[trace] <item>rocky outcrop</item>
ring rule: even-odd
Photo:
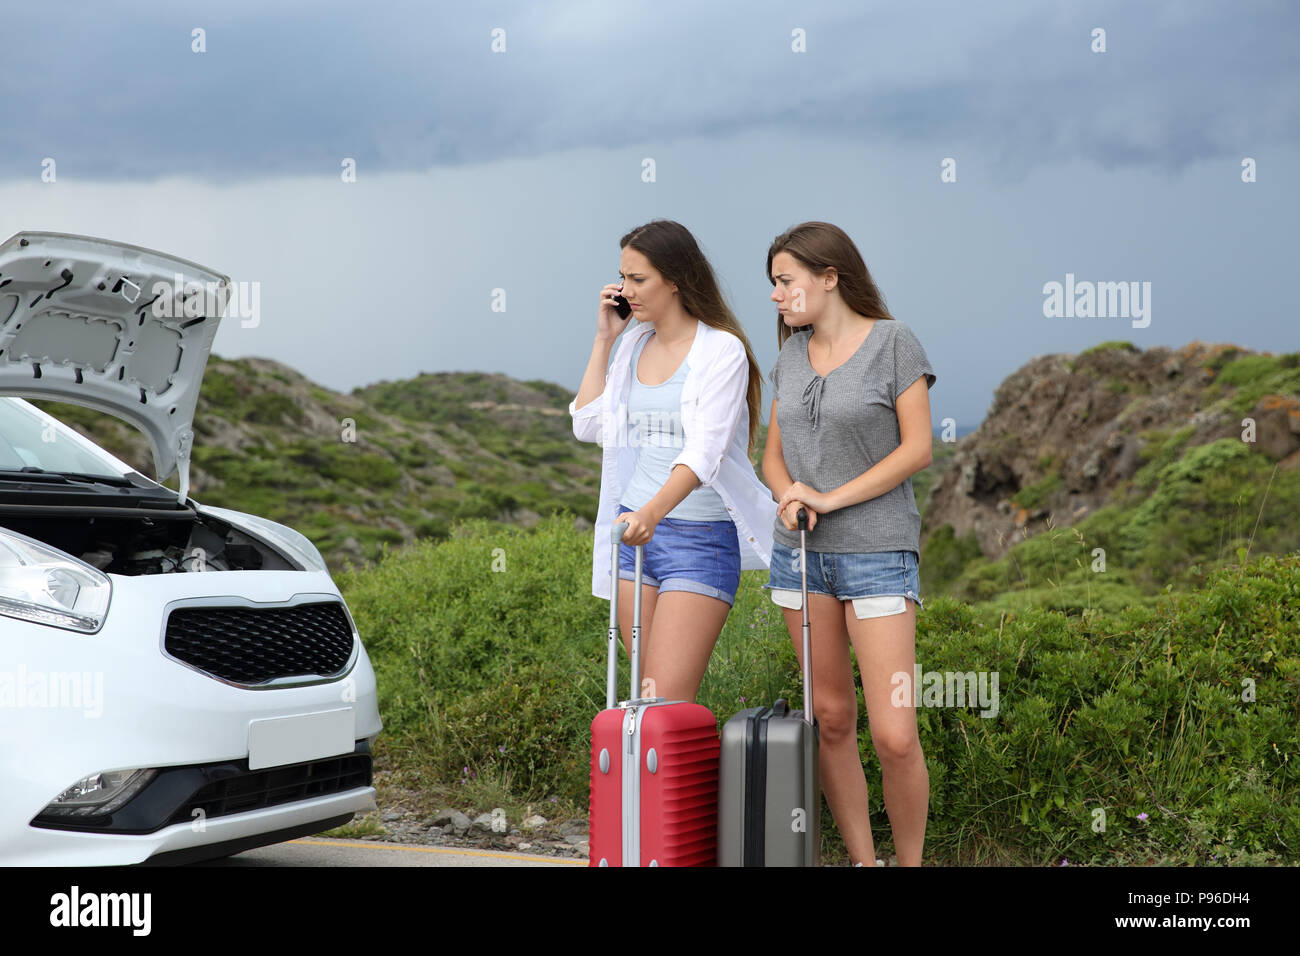
[[[1018,540],[1043,530],[1049,520],[1056,526],[1074,524],[1102,506],[1116,489],[1122,488],[1144,464],[1152,445],[1179,429],[1190,429],[1185,448],[1226,437],[1241,437],[1245,416],[1255,420],[1255,450],[1294,468],[1300,461],[1300,397],[1266,394],[1244,415],[1227,401],[1237,390],[1211,387],[1224,363],[1257,353],[1231,346],[1194,342],[1180,349],[1154,348],[1142,351],[1122,342],[1075,354],[1035,357],[1000,384],[984,422],[960,441],[950,464],[936,480],[925,508],[923,536],[948,523],[959,538],[972,532],[986,556],[998,558]]]

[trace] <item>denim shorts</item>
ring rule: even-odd
[[[883,596],[901,596],[912,600],[923,607],[919,594],[919,560],[917,554],[911,550],[861,553],[818,552],[808,549],[807,588],[809,593],[829,594],[842,601]],[[767,589],[801,591],[801,575],[796,560],[798,549],[791,549],[774,538]]]
[[[740,581],[741,563],[738,534],[734,523],[729,519],[710,521],[684,520],[664,517],[655,528],[653,536],[644,546],[642,584],[658,587],[659,591],[686,591],[714,597],[732,605]],[[620,545],[620,579],[634,580],[634,547],[625,543]],[[619,504],[617,515],[634,510]]]

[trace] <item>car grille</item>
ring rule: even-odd
[[[199,816],[196,811],[210,818],[262,809],[342,792],[371,785],[371,758],[369,753],[347,755],[301,764],[240,773],[206,784],[176,810],[168,822],[172,824],[191,821]]]
[[[353,652],[354,635],[348,618],[340,602],[323,602],[271,608],[228,607],[183,607],[172,610],[167,621],[164,644],[167,654],[216,678],[244,685],[256,685],[283,678],[311,676],[337,677],[345,670]]]

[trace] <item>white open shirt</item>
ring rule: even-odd
[[[719,493],[736,527],[740,544],[742,570],[768,569],[770,562],[777,507],[770,490],[757,478],[747,452],[749,421],[746,401],[749,369],[744,345],[737,336],[699,321],[696,337],[687,355],[689,367],[681,396],[682,452],[671,465],[686,464],[702,482]],[[594,531],[592,593],[598,597],[610,599],[613,518],[623,491],[636,469],[637,448],[628,444],[628,400],[633,372],[629,360],[638,341],[653,331],[653,323],[644,322],[623,334],[608,373],[604,392],[581,409],[570,403],[574,434],[580,441],[595,442],[604,448],[599,507]]]

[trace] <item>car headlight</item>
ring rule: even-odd
[[[151,768],[108,771],[88,775],[74,783],[45,807],[40,816],[47,817],[73,818],[111,814],[122,807],[156,776],[158,770]]]
[[[94,633],[103,626],[111,595],[111,582],[106,574],[72,556],[26,536],[7,530],[0,530],[0,615],[21,619],[86,633]]]
[[[261,539],[307,570],[328,572],[328,567],[319,551],[307,537],[287,526],[252,515],[214,506],[202,505],[200,511],[220,518],[237,528]]]

